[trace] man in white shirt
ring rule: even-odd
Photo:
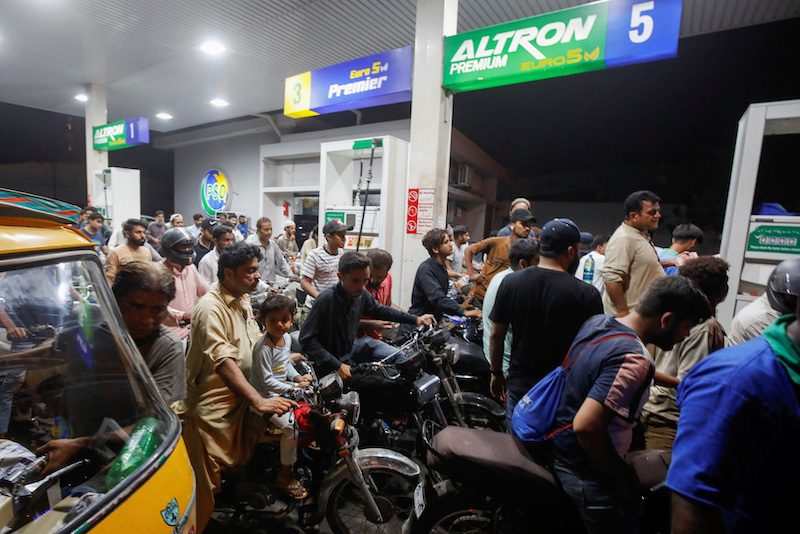
[[[198,269],[201,275],[208,283],[213,285],[218,279],[217,273],[218,267],[219,256],[222,250],[233,245],[234,239],[232,228],[228,225],[221,224],[214,226],[213,233],[213,239],[215,243],[215,248],[204,256],[198,265]]]
[[[800,258],[782,261],[775,269],[771,275],[764,294],[741,310],[732,321],[730,331],[730,339],[733,344],[743,343],[761,335],[766,328],[780,316],[788,313],[792,313],[796,308],[797,297],[786,293],[785,288],[787,278],[800,277]]]
[[[254,234],[258,239],[253,242],[259,249],[263,257],[259,262],[259,272],[261,281],[271,283],[276,281],[276,274],[291,280],[299,281],[299,277],[292,272],[282,252],[271,238],[273,232],[272,223],[270,219],[266,217],[260,217],[256,222],[256,233]],[[253,241],[248,237],[247,242]]]
[[[593,285],[603,296],[605,289],[605,283],[603,277],[603,272],[605,257],[605,251],[606,245],[609,240],[609,236],[605,234],[600,234],[594,237],[590,246],[590,252],[581,258],[575,273],[575,277]],[[587,261],[591,268],[587,270]]]
[[[193,238],[196,241],[199,237],[201,233],[201,228],[202,222],[204,218],[202,214],[196,212],[193,216],[193,220],[194,224],[189,226],[186,228],[189,233]]]

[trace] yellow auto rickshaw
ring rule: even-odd
[[[92,532],[195,533],[194,477],[181,435],[179,420],[163,401],[144,362],[125,327],[90,240],[72,225],[78,221],[78,208],[56,201],[0,188],[0,532]]]

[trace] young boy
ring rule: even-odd
[[[296,306],[294,301],[283,295],[274,295],[265,301],[258,314],[258,322],[267,330],[254,348],[250,379],[252,385],[263,397],[272,397],[289,393],[298,388],[306,388],[313,378],[309,375],[300,375],[292,365],[291,340],[288,332],[292,325]],[[270,416],[270,422],[282,431],[280,446],[280,457],[281,467],[277,481],[278,487],[293,499],[299,500],[306,499],[308,492],[299,481],[293,478],[293,466],[296,460],[297,440],[297,432],[293,412],[289,411],[281,416],[275,415]]]

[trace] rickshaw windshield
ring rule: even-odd
[[[19,268],[0,268],[0,528],[16,529],[49,516],[48,524],[59,528],[105,500],[104,495],[137,473],[177,431],[177,420],[161,400],[136,349],[125,331],[98,263],[84,255],[72,255],[53,262]]]

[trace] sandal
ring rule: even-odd
[[[280,482],[278,482],[278,489],[294,500],[301,501],[308,497],[308,492],[306,488],[297,480],[291,480],[288,484],[284,485]]]

